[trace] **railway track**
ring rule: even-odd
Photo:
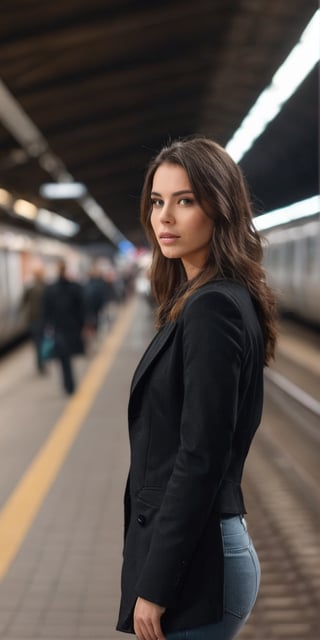
[[[239,635],[239,640],[317,640],[319,635],[320,581],[320,555],[319,532],[320,516],[319,493],[319,449],[320,442],[319,413],[319,403],[297,392],[288,380],[281,379],[271,371],[266,381],[266,399],[263,421],[249,456],[244,483],[248,513],[247,520],[261,562],[262,574],[260,594],[253,613],[246,626]]]

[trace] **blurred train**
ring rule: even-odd
[[[275,227],[263,232],[266,242],[264,256],[264,262],[270,284],[273,286],[278,296],[279,309],[281,312],[293,314],[299,318],[320,327],[320,213],[305,219],[289,223],[284,226]]]
[[[32,280],[35,268],[40,265],[44,267],[46,279],[50,283],[56,276],[58,259],[64,259],[68,266],[68,270],[75,279],[81,279],[88,269],[88,258],[85,253],[62,242],[42,236],[0,225],[0,350],[27,331],[27,324],[21,303],[24,290]]]

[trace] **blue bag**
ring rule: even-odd
[[[49,360],[55,357],[55,339],[53,335],[45,335],[43,338],[41,346],[41,359],[44,361]]]

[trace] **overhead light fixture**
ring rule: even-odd
[[[111,219],[107,216],[105,212],[99,204],[89,194],[80,200],[83,209],[87,214],[95,223],[98,228],[99,228],[116,246],[120,238],[126,239],[125,238],[113,223]]]
[[[36,217],[38,209],[35,205],[28,201],[23,199],[18,199],[14,201],[13,206],[13,210],[15,214],[19,216],[30,220],[34,220]]]
[[[256,217],[253,220],[254,226],[258,231],[272,228],[272,227],[281,225],[316,214],[320,212],[320,197],[318,194],[307,199],[293,203],[293,204],[271,211]]]
[[[51,233],[62,235],[66,237],[71,237],[75,235],[79,229],[79,224],[71,220],[65,218],[55,213],[43,208],[38,209],[38,214],[36,218],[36,226]]]
[[[30,156],[37,157],[47,149],[47,143],[40,131],[24,111],[17,100],[10,93],[0,78],[0,119],[4,125],[14,136],[20,143],[22,147],[26,149]]]
[[[62,160],[53,154],[45,138],[18,102],[0,79],[0,119],[6,128],[15,138],[31,157],[37,157],[39,164],[58,184],[54,185],[56,189],[62,184],[72,185],[73,189],[75,184],[81,184],[82,188],[81,194],[69,196],[64,195],[63,198],[70,197],[76,199],[78,203],[89,217],[94,221],[96,225],[107,238],[116,245],[121,238],[125,238],[100,205],[88,194],[85,186],[81,183],[76,183],[73,177],[67,170]],[[69,234],[73,236],[74,232]]]
[[[12,197],[9,191],[5,190],[7,189],[0,188],[0,206],[7,207],[9,206],[12,200]]]
[[[87,187],[82,183],[76,182],[68,182],[46,183],[41,185],[39,191],[40,195],[45,198],[50,199],[77,199],[83,197],[87,192]]]
[[[319,60],[320,55],[319,38],[319,24],[320,10],[318,9],[302,34],[297,44],[272,78],[271,84],[262,92],[234,135],[225,147],[227,151],[236,162],[240,161],[244,155],[252,146],[255,140],[261,135],[268,125],[278,114],[287,100],[291,97]]]

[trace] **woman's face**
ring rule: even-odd
[[[168,259],[180,258],[184,266],[188,279],[195,277],[203,267],[207,258],[213,230],[213,222],[206,214],[195,198],[187,173],[181,166],[164,163],[158,168],[154,175],[151,196],[152,203],[151,224],[162,253]]]

